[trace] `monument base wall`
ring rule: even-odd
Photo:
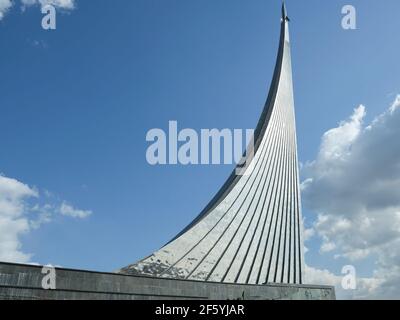
[[[335,288],[328,286],[300,285],[283,285],[279,284],[257,285],[227,284],[208,282],[147,277],[125,275],[114,273],[97,272],[59,268],[55,268],[55,289],[43,289],[42,282],[46,274],[42,274],[42,266],[0,263],[0,299],[19,300],[23,299],[34,300],[118,300],[173,300],[177,299],[182,300],[292,300],[335,300]]]

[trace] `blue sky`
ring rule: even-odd
[[[210,166],[150,166],[146,161],[146,132],[153,128],[167,128],[169,120],[177,120],[180,128],[251,128],[255,126],[265,101],[275,62],[279,35],[280,1],[206,0],[153,0],[83,1],[75,0],[73,9],[58,10],[56,31],[42,30],[40,5],[31,5],[22,10],[20,1],[16,1],[0,21],[0,122],[0,174],[35,189],[39,195],[28,199],[29,203],[56,207],[64,203],[89,215],[84,218],[53,214],[48,222],[19,235],[20,251],[33,254],[29,261],[61,265],[66,267],[108,271],[117,269],[147,255],[165,243],[198,214],[223,183],[232,169],[230,165]],[[287,0],[290,18],[299,156],[301,163],[317,159],[323,133],[349,117],[358,105],[363,104],[368,110],[363,122],[369,123],[388,108],[400,92],[399,44],[398,39],[400,4],[397,0],[351,0],[357,11],[357,30],[343,30],[341,8],[350,1]],[[311,266],[338,274],[347,260],[320,251],[321,237],[314,236],[307,244],[306,263]],[[372,277],[375,266],[375,256],[371,255],[360,262],[353,262],[362,277]],[[303,208],[307,227],[311,227],[317,216],[311,209]],[[35,212],[29,212],[29,219],[34,219]]]

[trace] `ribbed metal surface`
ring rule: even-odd
[[[279,51],[273,79],[267,101],[255,133],[255,154],[252,164],[244,176],[236,176],[234,172],[218,193],[202,213],[172,241],[150,256],[121,270],[122,273],[151,275],[161,277],[199,280],[230,283],[262,284],[267,283],[289,283],[302,284],[303,261],[302,225],[297,153],[289,32],[286,10],[283,6]]]

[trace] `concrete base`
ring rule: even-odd
[[[282,285],[278,284],[258,285],[227,284],[197,281],[179,280],[138,276],[132,276],[113,273],[107,273],[55,268],[56,290],[46,290],[42,288],[42,281],[46,274],[42,274],[42,267],[38,266],[4,263],[0,263],[0,299],[59,300],[78,300],[82,299],[95,300],[161,300],[183,299],[196,300],[239,300],[335,300],[335,292],[333,287],[325,286],[297,285]]]

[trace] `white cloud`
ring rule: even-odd
[[[39,5],[43,7],[47,5],[53,5],[56,9],[60,9],[64,11],[70,11],[76,8],[76,0],[20,0],[20,4],[23,12],[27,8],[32,6]],[[16,2],[16,0],[0,0],[0,20],[2,20],[6,14]]]
[[[2,20],[7,11],[11,8],[13,4],[11,0],[0,0],[0,20]]]
[[[356,277],[356,289],[349,289],[345,290],[342,285],[343,277],[345,275],[336,275],[329,271],[325,269],[319,269],[311,267],[306,265],[305,272],[305,281],[307,284],[322,285],[334,286],[335,288],[336,298],[340,300],[359,299],[372,299],[379,298],[379,294],[377,290],[381,284],[381,281],[373,278],[366,278]]]
[[[375,295],[379,293],[383,296],[400,298],[400,248],[400,97],[399,95],[389,109],[377,117],[367,127],[363,123],[366,114],[364,106],[358,107],[350,118],[324,134],[318,155],[315,161],[307,163],[302,170],[306,179],[302,184],[302,192],[304,204],[318,214],[313,228],[322,239],[321,252],[332,252],[351,261],[357,261],[369,257],[376,258],[376,269],[373,277],[379,280],[380,286],[374,290]]]
[[[32,220],[30,221],[30,225],[33,229],[37,229],[41,227],[44,224],[51,222],[54,210],[54,208],[52,205],[48,204],[41,206],[39,204],[35,204],[30,210],[32,212],[37,213],[37,217],[36,220]]]
[[[52,203],[40,204],[43,197],[45,201],[50,201],[48,192],[44,192],[44,197],[41,196],[37,190],[15,179],[6,177],[0,174],[0,261],[27,263],[31,262],[32,254],[23,251],[21,237],[36,229],[40,228],[43,224],[51,222],[55,217],[59,213],[75,218],[85,218],[93,212],[75,209],[64,202],[62,204]]]
[[[43,6],[50,5],[55,6],[53,7],[69,10],[71,10],[75,8],[75,0],[21,0],[22,4],[25,6],[30,6],[34,5],[39,4],[43,7]]]
[[[60,212],[62,215],[69,216],[74,218],[78,218],[82,219],[87,217],[91,215],[92,213],[92,211],[88,210],[82,210],[73,208],[72,206],[65,202],[63,202],[60,207]]]
[[[333,251],[336,247],[335,243],[327,241],[326,241],[321,245],[320,252],[324,253]]]
[[[309,229],[304,229],[304,233],[303,238],[304,236],[304,241],[308,241],[309,240],[313,237],[314,237],[315,233],[315,229],[313,228],[307,228]]]
[[[28,232],[30,228],[28,219],[25,215],[26,207],[25,200],[35,197],[39,197],[37,191],[22,183],[14,179],[11,179],[0,175],[0,261],[28,262],[31,256],[30,254],[23,253],[21,250],[20,236]]]

